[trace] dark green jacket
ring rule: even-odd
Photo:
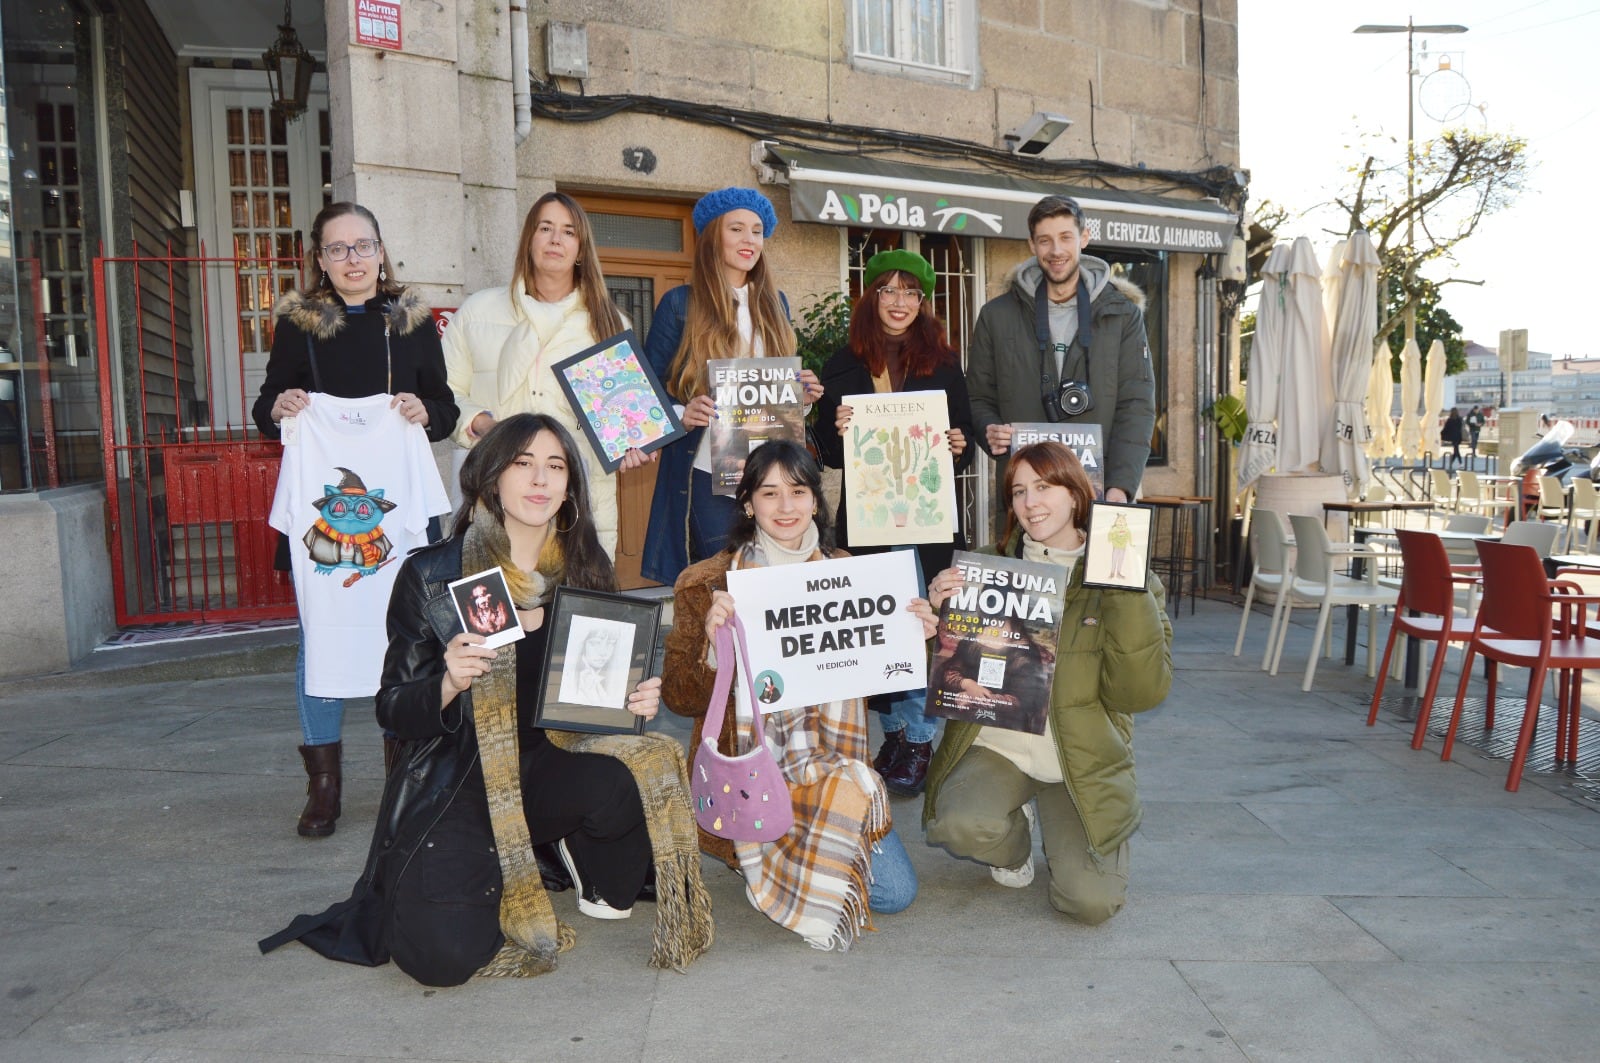
[[[1172,681],[1171,626],[1165,613],[1163,588],[1154,575],[1147,576],[1148,593],[1082,587],[1083,565],[1078,564],[1067,587],[1049,715],[1063,777],[1096,858],[1110,855],[1137,830],[1142,814],[1135,781],[1131,714],[1159,706],[1167,696]],[[950,720],[929,768],[923,815],[924,826],[937,815],[938,792],[954,767],[975,741],[982,725]],[[1021,532],[1008,543],[1007,554],[1020,556]],[[978,552],[996,554],[1000,551],[987,547]]]
[[[1149,354],[1142,309],[1143,295],[1133,283],[1112,276],[1093,298],[1091,306],[1092,337],[1087,359],[1094,409],[1068,421],[1101,425],[1105,488],[1120,487],[1131,500],[1140,486],[1155,426],[1155,380]],[[1036,260],[1030,258],[1009,278],[1007,291],[987,303],[979,313],[968,349],[967,381],[976,440],[988,452],[986,429],[991,424],[1047,422],[1042,396],[1041,369],[1047,372],[1052,389],[1060,383],[1053,359],[1041,359],[1035,331],[1034,296],[1041,275]],[[1105,263],[1085,254],[1082,268],[1091,273],[1107,269]],[[1081,334],[1066,361],[1075,366]],[[1003,482],[1003,459],[996,483]]]

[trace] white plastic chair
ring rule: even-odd
[[[1457,473],[1458,496],[1457,503],[1458,510],[1488,515],[1491,519],[1514,508],[1514,504],[1511,500],[1485,495],[1477,473],[1463,470]],[[1475,551],[1471,561],[1476,562]]]
[[[1234,658],[1240,656],[1252,605],[1258,592],[1271,597],[1275,606],[1266,649],[1263,654],[1262,669],[1269,667],[1272,651],[1278,600],[1282,595],[1284,584],[1289,575],[1289,554],[1288,535],[1281,516],[1277,512],[1256,508],[1252,510],[1249,537],[1254,559],[1254,565],[1233,653]]]
[[[1368,610],[1368,633],[1367,676],[1376,677],[1379,608],[1396,604],[1399,589],[1379,583],[1376,560],[1382,555],[1367,544],[1330,544],[1321,522],[1312,516],[1291,515],[1297,550],[1293,579],[1288,593],[1282,596],[1319,605],[1318,618],[1302,686],[1303,692],[1311,689],[1319,658],[1325,651],[1324,643],[1330,633],[1330,615],[1334,605],[1354,605]],[[1359,555],[1368,555],[1364,578],[1358,579],[1336,573],[1333,558],[1349,558]],[[1287,632],[1289,611],[1284,609],[1280,635],[1271,671],[1277,673]]]
[[[1567,522],[1568,502],[1566,491],[1558,477],[1542,475],[1539,479],[1539,490],[1538,517],[1542,520],[1551,522],[1559,529]]]
[[[1580,470],[1571,482],[1572,492],[1572,504],[1569,514],[1567,541],[1568,552],[1576,552],[1576,526],[1582,524],[1584,531],[1584,553],[1594,553],[1596,522],[1600,520],[1600,495],[1586,470]]]
[[[1555,546],[1561,527],[1557,523],[1519,520],[1509,523],[1500,541],[1508,544],[1530,546],[1534,547],[1541,557],[1549,557],[1555,550]]]
[[[1456,484],[1447,472],[1441,469],[1428,468],[1433,506],[1435,510],[1453,514],[1458,510],[1457,489]]]

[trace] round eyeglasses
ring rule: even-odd
[[[344,261],[352,252],[359,258],[370,258],[375,256],[381,248],[381,241],[373,239],[359,239],[352,244],[342,243],[333,243],[324,245],[321,249],[321,253],[334,262]]]
[[[899,288],[886,286],[878,290],[878,296],[886,302],[904,301],[914,305],[920,303],[924,297],[921,288]]]

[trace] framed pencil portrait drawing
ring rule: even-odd
[[[1084,585],[1140,591],[1145,589],[1149,562],[1153,511],[1150,507],[1134,504],[1097,502],[1091,506],[1084,558]]]
[[[533,724],[546,729],[595,733],[642,734],[645,720],[627,710],[627,696],[650,672],[660,616],[660,604],[627,596],[560,586],[549,609],[546,657]]]

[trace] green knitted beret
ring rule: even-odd
[[[893,271],[903,272],[914,276],[920,283],[924,296],[931,297],[935,287],[935,274],[932,265],[924,258],[916,253],[904,250],[888,250],[874,255],[865,264],[864,285],[869,286],[882,274]]]

